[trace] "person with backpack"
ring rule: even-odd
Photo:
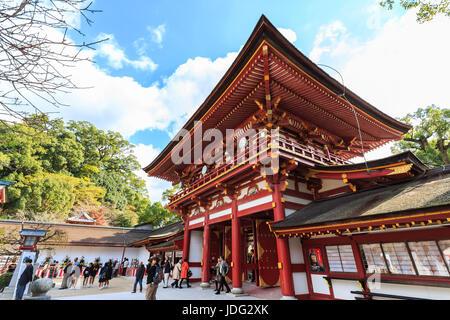
[[[181,272],[181,280],[179,284],[179,287],[181,290],[182,286],[183,280],[186,280],[187,286],[189,289],[191,286],[189,283],[189,279],[191,271],[189,269],[188,259],[186,258],[183,263],[182,265]]]
[[[101,269],[99,273],[98,287],[101,291],[102,290],[106,288],[106,272],[108,268],[108,262],[106,262],[104,266]]]
[[[87,289],[88,285],[91,272],[91,270],[93,267],[93,263],[89,263],[89,266],[84,269],[83,272],[83,282],[82,287]]]
[[[89,286],[88,287],[92,288],[94,285],[94,281],[97,274],[100,268],[98,261],[95,261],[91,268],[90,267],[90,271]]]
[[[135,281],[132,293],[136,293],[137,284],[139,283],[140,287],[140,291],[142,294],[142,281],[145,274],[145,267],[143,263],[144,262],[140,262],[135,276]]]
[[[220,294],[220,291],[222,291],[224,286],[225,286],[227,290],[226,293],[232,292],[231,291],[226,280],[226,275],[228,274],[229,270],[228,264],[225,261],[223,256],[220,256],[218,260],[219,262],[219,266],[218,270],[220,277],[220,285],[218,289],[215,293],[216,295]]]
[[[105,267],[107,267],[106,272],[106,285],[105,283],[106,288],[109,288],[109,282],[112,278],[113,271],[112,266],[112,261],[111,259],[106,263]]]
[[[158,258],[154,257],[151,260],[151,266],[147,276],[147,283],[146,300],[156,300],[156,294],[159,283],[162,281],[163,276],[163,272],[161,268],[158,263]]]

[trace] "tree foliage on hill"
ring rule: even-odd
[[[141,167],[133,153],[133,146],[117,132],[100,130],[88,122],[69,121],[66,125],[61,119],[51,120],[45,119],[50,129],[46,131],[41,131],[28,125],[29,122],[40,121],[41,116],[36,116],[24,123],[19,123],[12,125],[0,125],[0,179],[17,182],[8,191],[9,203],[5,205],[1,214],[5,218],[63,222],[71,212],[93,210],[103,207],[110,224],[117,226],[131,226],[138,222],[165,222],[164,214],[169,214],[167,210],[157,203],[152,204],[148,198],[145,182],[134,173]]]
[[[423,23],[432,20],[436,15],[441,14],[450,17],[450,0],[442,0],[438,1],[432,0],[398,0],[400,6],[407,10],[414,8],[418,8],[417,19],[418,23]],[[381,1],[380,5],[389,9],[392,10],[396,2],[395,0],[387,0],[385,1]]]
[[[145,208],[144,212],[139,216],[139,223],[150,222],[155,226],[160,227],[158,226],[163,226],[181,220],[181,218],[178,214],[169,212],[163,206],[160,202],[155,202]]]
[[[410,150],[421,160],[430,167],[434,167],[442,165],[450,165],[450,109],[446,108],[441,108],[433,105],[426,108],[419,108],[416,112],[409,114],[399,120],[412,125],[414,127],[408,133],[404,135],[403,139],[395,144],[392,149],[392,153],[397,153]]]

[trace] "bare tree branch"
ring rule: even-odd
[[[73,81],[68,69],[83,61],[89,61],[88,56],[79,54],[85,49],[95,49],[95,45],[103,41],[85,42],[75,43],[66,36],[71,32],[84,36],[79,27],[80,22],[92,24],[91,15],[100,11],[91,9],[92,3],[85,0],[51,0],[47,1],[35,0],[2,0],[0,4],[0,123],[4,126],[9,126],[18,122],[27,122],[31,114],[44,115],[44,107],[58,108],[66,105],[57,96],[80,88]]]

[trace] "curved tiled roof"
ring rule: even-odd
[[[395,214],[400,216],[406,212],[410,212],[414,210],[442,210],[442,208],[450,208],[450,166],[430,170],[406,182],[397,183],[392,185],[382,186],[357,193],[350,194],[313,202],[302,209],[295,212],[283,221],[271,225],[273,230],[280,230],[304,226],[309,226],[324,225],[333,222],[342,221],[359,220],[380,215]]]
[[[109,246],[113,247],[128,246],[132,243],[146,238],[155,231],[130,228],[122,228],[84,225],[51,223],[29,222],[23,222],[23,227],[29,229],[37,228],[51,230],[57,230],[61,232],[61,237],[57,239],[51,239],[41,244],[50,245],[68,245],[91,246]],[[0,220],[0,229],[15,230],[21,231],[22,226],[22,221]]]

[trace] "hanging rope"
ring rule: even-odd
[[[366,168],[368,174],[370,171],[368,166],[363,143],[363,139],[360,125],[358,117],[355,108],[351,102],[347,99],[346,94],[346,89],[343,77],[339,71],[332,67],[324,64],[318,64],[316,65],[321,66],[329,68],[333,70],[340,76],[343,89],[343,93],[338,96],[340,96],[344,98],[350,105],[353,111],[356,121],[358,129],[359,137],[360,139],[361,149],[364,161]]]

